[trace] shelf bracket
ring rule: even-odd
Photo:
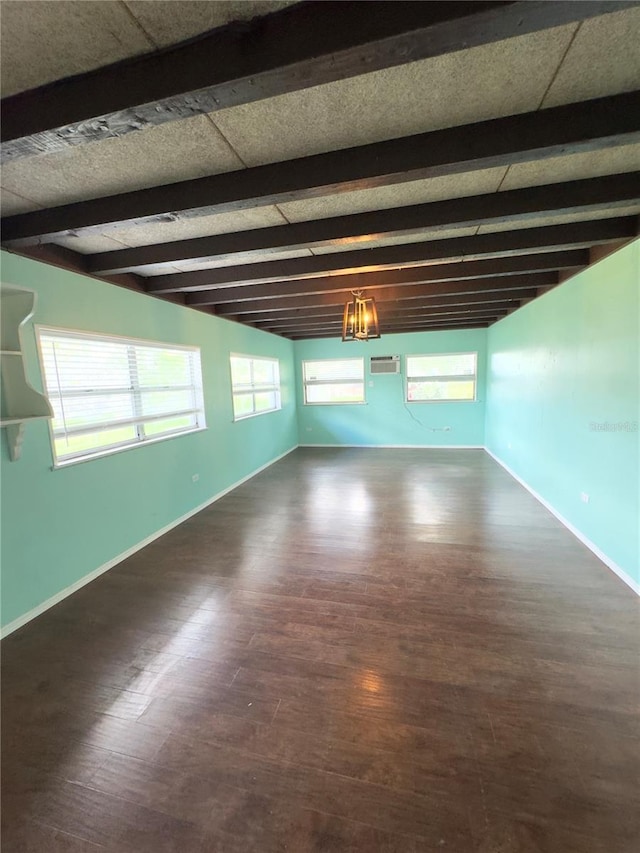
[[[16,461],[21,457],[22,446],[24,438],[25,424],[23,423],[16,424],[5,426],[9,453],[11,461]]]

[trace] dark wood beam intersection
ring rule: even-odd
[[[87,262],[87,256],[64,247],[53,244],[47,244],[40,246],[32,246],[23,251],[15,253],[49,265],[85,275],[113,284],[144,293],[146,291],[145,284],[146,279],[133,273],[128,273],[110,276],[97,276],[88,269]],[[185,294],[174,294],[171,300],[182,304],[185,300]]]
[[[6,98],[2,105],[2,154],[4,161],[122,135],[154,126],[346,78],[582,20],[633,6],[634,2],[528,0],[524,2],[371,2],[365,3],[319,2],[301,3],[268,16],[222,27],[180,44],[120,62]]]

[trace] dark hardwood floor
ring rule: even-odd
[[[482,451],[300,449],[7,638],[3,644],[2,737],[3,851],[239,853],[363,851],[367,853],[633,853],[639,850],[638,603],[634,594]]]

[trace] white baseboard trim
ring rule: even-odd
[[[112,568],[176,527],[223,497],[261,472],[282,459],[297,448],[296,445],[258,468],[252,472],[216,494],[198,506],[166,525],[109,561],[99,567],[21,616],[4,626],[0,632],[0,639],[7,636]]]
[[[521,485],[537,500],[564,526],[602,562],[628,586],[640,597],[640,584],[629,575],[570,522],[559,513],[554,507],[532,488],[504,462],[485,446],[485,451],[514,479]]]
[[[354,448],[377,449],[427,449],[450,450],[473,449],[484,450],[484,445],[426,445],[404,444],[327,444],[316,444],[306,443],[297,445],[301,448]]]

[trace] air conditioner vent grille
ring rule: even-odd
[[[372,375],[391,374],[400,374],[400,356],[396,355],[394,356],[374,356],[370,357],[370,372]]]

